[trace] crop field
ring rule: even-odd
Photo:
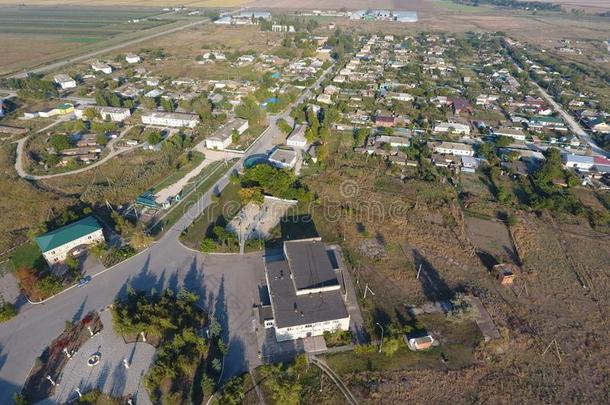
[[[127,7],[119,9],[92,7],[44,7],[0,6],[0,40],[3,44],[2,55],[0,59],[0,73],[19,68],[23,65],[35,63],[76,47],[92,44],[122,35],[162,25],[172,20],[142,20],[137,23],[129,23],[134,19],[141,19],[159,14],[160,9]]]

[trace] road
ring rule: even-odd
[[[20,177],[30,180],[41,180],[71,175],[85,172],[103,164],[109,160],[123,153],[128,152],[139,147],[143,146],[143,144],[116,149],[114,148],[114,144],[122,138],[132,127],[128,125],[120,134],[117,138],[113,139],[108,143],[107,147],[110,151],[110,153],[100,160],[85,167],[76,170],[54,174],[46,175],[32,175],[27,173],[23,167],[23,156],[25,145],[30,136],[28,136],[17,141],[17,146],[15,168]],[[66,120],[66,118],[62,117],[63,118],[50,125],[36,132],[40,133]]]
[[[562,106],[558,103],[540,86],[532,80],[532,82],[538,89],[544,98],[561,116],[568,124],[571,129],[577,136],[580,140],[590,146],[593,154],[599,156],[610,157],[610,152],[606,151],[600,147],[592,140],[590,135],[583,129],[573,116],[564,110]]]
[[[252,329],[252,307],[259,294],[256,286],[264,283],[262,253],[242,255],[205,255],[186,248],[178,240],[180,233],[190,225],[212,202],[212,195],[223,189],[228,184],[230,173],[241,168],[245,159],[252,155],[269,152],[273,147],[273,141],[280,133],[275,121],[289,115],[290,107],[285,113],[269,117],[270,126],[235,165],[193,205],[184,208],[183,217],[149,248],[130,259],[94,275],[90,284],[80,288],[73,287],[41,304],[27,304],[20,308],[19,315],[7,322],[0,324],[0,404],[10,404],[13,394],[20,389],[37,357],[51,341],[63,331],[66,320],[80,319],[91,310],[99,310],[111,304],[117,296],[125,296],[128,284],[138,289],[155,289],[186,287],[202,296],[202,305],[216,316],[226,332],[225,338],[229,345],[223,378],[227,379],[258,365],[256,332]],[[306,89],[294,104],[298,104],[312,93]],[[312,87],[318,87],[324,75]]]

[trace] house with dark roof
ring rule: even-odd
[[[274,327],[277,342],[322,335],[325,331],[349,330],[350,317],[345,304],[345,290],[343,284],[343,275],[334,251],[328,249],[320,239],[304,239],[284,242],[282,260],[267,262],[265,272],[272,313],[272,320],[267,312],[264,320],[266,327]]]
[[[43,256],[49,265],[52,265],[65,260],[69,252],[80,246],[97,244],[105,241],[102,230],[102,227],[97,220],[93,216],[88,216],[77,221],[36,237],[36,242],[43,254]]]
[[[472,113],[472,107],[468,100],[467,100],[463,98],[457,98],[453,99],[452,103],[454,114],[461,114],[459,113],[465,112]]]

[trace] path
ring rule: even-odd
[[[205,159],[196,167],[175,183],[159,191],[155,195],[155,200],[159,203],[167,201],[167,199],[178,195],[189,182],[193,178],[200,174],[204,168],[215,162],[224,160],[227,161],[235,157],[238,157],[242,155],[231,152],[216,151],[205,149],[201,150],[196,147],[195,150],[202,151],[205,155]]]
[[[85,167],[71,171],[47,175],[33,175],[26,172],[23,167],[23,155],[25,143],[29,137],[28,136],[18,141],[15,166],[16,171],[20,177],[30,180],[41,180],[77,174],[85,172],[101,165],[113,158],[123,153],[128,152],[143,146],[143,144],[116,149],[114,149],[114,144],[124,136],[133,126],[127,126],[120,134],[117,138],[111,140],[106,146],[110,151],[110,153],[100,160]],[[58,121],[45,128],[37,132],[38,134],[62,121]]]
[[[324,373],[326,373],[344,395],[348,403],[352,405],[356,405],[359,403],[351,392],[338,376],[324,361],[320,359],[315,356],[311,356],[311,362],[315,365],[319,367]]]

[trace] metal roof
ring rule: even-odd
[[[35,238],[37,243],[43,253],[54,249],[65,244],[102,229],[102,228],[98,221],[93,216],[88,216],[75,222],[52,231]]]

